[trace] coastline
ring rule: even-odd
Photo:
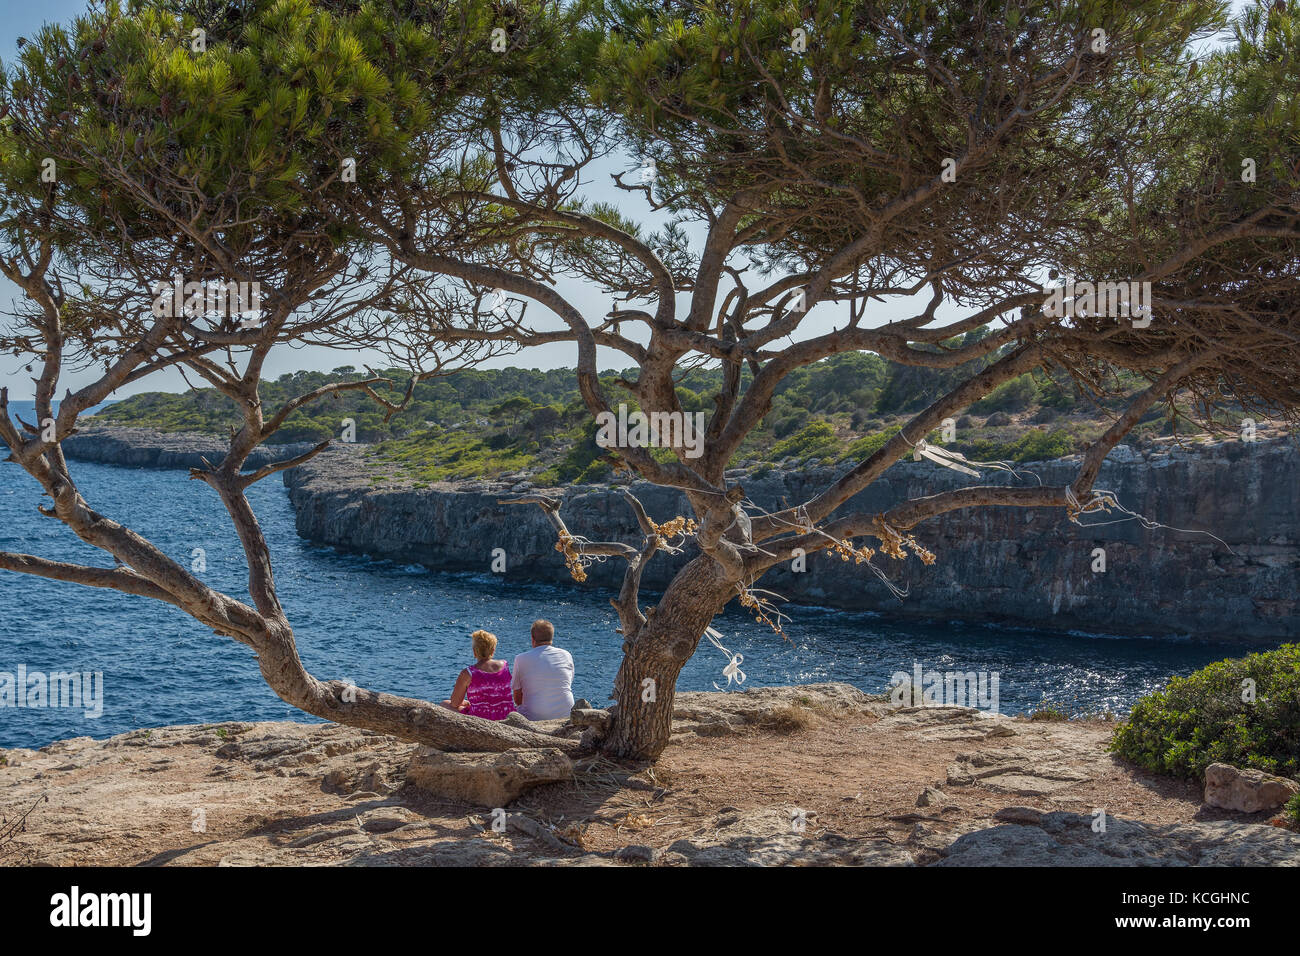
[[[1230,442],[1143,456],[1122,445],[1104,464],[1097,487],[1113,490],[1125,507],[1167,527],[1148,529],[1133,520],[1081,528],[1054,511],[999,508],[976,514],[950,513],[920,527],[919,539],[939,557],[932,567],[877,558],[877,564],[910,593],[900,602],[866,570],[822,554],[808,555],[806,572],[796,573],[788,562],[771,569],[762,585],[797,604],[879,613],[892,619],[966,622],[1102,635],[1225,641],[1249,646],[1300,640],[1300,449],[1285,440],[1249,444]],[[490,572],[495,548],[504,551],[507,577],[617,589],[622,571],[613,561],[590,566],[588,585],[572,583],[548,523],[537,508],[498,505],[499,498],[539,490],[562,498],[565,519],[575,534],[634,541],[639,533],[619,490],[625,484],[538,489],[522,474],[495,481],[421,484],[368,460],[368,445],[339,445],[283,474],[301,537],[348,552],[445,571]],[[130,467],[191,468],[223,447],[216,437],[89,426],[64,442],[68,458]],[[900,462],[844,508],[882,511],[896,500],[955,488],[972,480],[926,463]],[[740,468],[727,473],[764,509],[803,499],[838,476],[834,468],[813,468],[795,473]],[[636,481],[629,486],[657,521],[686,513],[682,494]],[[692,553],[658,555],[643,578],[647,590],[661,590]],[[1023,466],[1045,483],[1066,481],[1078,464],[1070,458]],[[302,454],[310,443],[258,448],[252,467]],[[1012,484],[1011,476],[994,473],[981,481]],[[1095,571],[1097,548],[1105,550],[1106,571]]]

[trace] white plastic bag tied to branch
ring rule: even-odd
[[[920,462],[923,458],[942,466],[975,477],[981,477],[977,468],[1005,471],[1019,478],[1021,474],[1007,462],[999,461],[970,461],[960,453],[932,445],[923,438],[913,447],[913,460]]]
[[[967,466],[967,461],[961,454],[930,446],[926,440],[922,439],[914,446],[913,460],[919,462],[924,458],[950,469],[975,477],[979,477],[979,472],[972,468]]]

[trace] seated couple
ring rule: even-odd
[[[574,704],[571,687],[574,674],[574,663],[570,653],[553,645],[554,626],[546,620],[537,620],[532,624],[531,635],[532,649],[515,657],[513,669],[503,660],[494,659],[497,643],[496,635],[478,629],[471,636],[475,664],[462,670],[454,686],[452,697],[441,705],[465,714],[491,720],[503,720],[516,709],[527,718],[535,721],[568,717]]]

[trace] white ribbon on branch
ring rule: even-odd
[[[739,654],[734,654],[724,647],[721,642],[722,635],[710,626],[705,629],[704,636],[719,650],[730,659],[722,672],[727,678],[727,688],[730,688],[733,681],[738,685],[742,685],[747,679],[745,673],[740,669],[740,665],[743,661],[743,656]],[[724,690],[714,681],[713,686],[718,690]]]

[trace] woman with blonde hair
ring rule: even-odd
[[[515,709],[511,688],[512,677],[506,661],[493,659],[497,644],[496,636],[484,630],[475,630],[471,636],[473,653],[477,662],[461,671],[454,686],[451,698],[443,701],[441,705],[465,714],[491,720],[502,720]]]

